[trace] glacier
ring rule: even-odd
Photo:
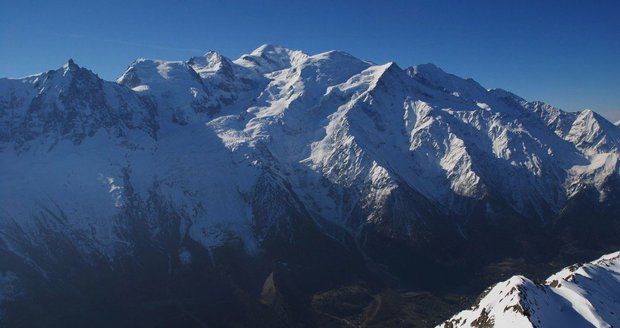
[[[616,239],[620,183],[620,128],[590,109],[571,113],[537,101],[528,101],[503,89],[486,89],[474,80],[451,75],[431,63],[402,69],[397,63],[376,64],[337,50],[312,55],[274,45],[264,45],[234,61],[214,51],[187,60],[169,61],[139,58],[115,81],[106,81],[71,60],[58,69],[18,79],[0,78],[0,257],[12,259],[0,265],[4,280],[17,285],[24,271],[50,279],[68,252],[80,259],[80,266],[114,268],[119,259],[145,252],[160,252],[183,268],[203,260],[217,266],[217,251],[236,244],[250,257],[277,259],[283,247],[305,243],[315,248],[319,242],[360,255],[363,260],[398,270],[397,279],[414,280],[417,262],[439,268],[469,266],[470,256],[483,264],[508,255],[535,256],[548,238],[554,240],[548,251],[579,253],[584,244],[593,252],[609,248]],[[603,219],[588,221],[588,213]]]

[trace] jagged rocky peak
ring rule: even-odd
[[[88,69],[79,66],[73,59],[69,59],[67,62],[57,69],[22,79],[27,82],[38,92],[37,98],[42,102],[44,98],[47,101],[54,102],[58,100],[69,101],[80,99],[92,99],[96,95],[102,96],[106,82],[97,75]]]
[[[78,70],[80,67],[76,64],[72,58],[70,58],[63,66],[64,71],[67,72]]]
[[[403,70],[394,63],[376,65],[337,50],[312,55],[267,44],[233,62],[214,51],[185,61],[135,60],[116,82],[106,82],[71,61],[60,69],[22,79],[0,79],[0,151],[10,170],[0,170],[0,211],[20,228],[8,230],[0,223],[0,251],[36,264],[29,252],[15,252],[14,230],[33,237],[28,221],[37,220],[63,221],[67,244],[89,242],[89,247],[114,258],[109,246],[132,241],[122,231],[145,223],[137,238],[165,238],[165,257],[201,258],[203,252],[234,245],[251,256],[268,250],[269,244],[277,239],[290,245],[307,238],[308,231],[361,248],[370,260],[400,272],[400,264],[411,262],[411,270],[426,270],[417,260],[446,256],[446,263],[466,263],[480,254],[468,251],[474,243],[484,250],[506,242],[485,257],[510,256],[544,242],[543,247],[565,247],[564,241],[547,243],[544,237],[559,235],[584,221],[563,220],[566,214],[577,215],[576,207],[600,210],[600,216],[614,216],[618,198],[575,197],[581,190],[613,194],[618,188],[618,129],[592,112],[568,113],[542,103],[530,103],[502,90],[486,90],[474,81],[453,76],[430,64]],[[521,295],[535,295],[543,287],[517,276],[496,292],[510,295],[496,312],[474,312],[471,319],[481,327],[503,314],[526,312]],[[169,241],[165,229],[174,229],[193,250],[180,250],[173,234]],[[44,151],[32,152],[24,146],[20,154],[2,151],[15,146],[38,143]],[[458,255],[442,253],[440,245],[464,251]],[[609,218],[609,234],[614,237],[619,227]],[[501,301],[488,300],[483,309]],[[11,265],[0,261],[0,271]],[[86,242],[80,236],[93,236]]]
[[[566,139],[573,143],[578,147],[591,154],[603,152],[617,151],[620,140],[620,134],[615,126],[610,122],[590,109],[586,109],[578,113],[566,137]]]
[[[69,78],[75,76],[79,73],[90,73],[90,75],[96,76],[96,74],[89,70],[85,68],[81,67],[71,58],[69,58],[66,63],[65,63],[60,67],[54,70],[51,70],[45,73],[38,74],[43,75],[47,74],[52,75],[60,75]]]
[[[610,151],[605,167],[614,168],[618,140],[603,119],[591,112],[572,115],[542,103],[529,103],[508,92],[499,89],[487,91],[475,81],[449,74],[432,64],[411,67],[404,71],[394,62],[378,66],[341,51],[329,51],[309,56],[300,51],[272,45],[264,45],[233,62],[215,51],[184,61],[139,59],[132,63],[116,83],[106,81],[105,86],[115,92],[86,92],[82,85],[78,95],[64,99],[71,107],[90,109],[115,99],[116,92],[145,102],[132,101],[137,105],[146,106],[146,112],[156,108],[155,118],[166,132],[169,125],[176,134],[177,125],[196,123],[191,130],[216,134],[224,144],[250,158],[268,153],[289,175],[292,185],[298,183],[306,198],[324,209],[325,197],[298,180],[298,165],[320,177],[338,176],[334,188],[354,186],[360,195],[373,190],[363,202],[379,214],[387,203],[378,201],[398,185],[420,195],[426,202],[402,200],[413,206],[441,208],[462,215],[461,209],[474,208],[494,196],[496,202],[527,217],[539,217],[548,210],[558,214],[576,190],[567,191],[567,185],[586,188],[596,181],[604,181],[613,171],[607,169],[596,173],[593,165],[603,161],[591,156]],[[3,94],[5,106],[15,112],[26,113],[31,99],[15,102]],[[59,93],[49,92],[50,102],[34,102],[34,108],[55,112]],[[361,202],[357,195],[346,200],[351,204],[338,204],[333,206],[359,206],[354,202]],[[82,71],[71,60],[62,71]],[[378,187],[375,177],[389,177],[390,183]],[[325,216],[338,217],[342,214],[336,211],[323,210]],[[138,110],[134,107],[125,106],[123,113]],[[429,208],[417,208],[421,213]],[[333,167],[341,167],[337,174]]]
[[[115,136],[122,137],[130,130],[139,129],[154,137],[158,127],[154,119],[154,108],[149,104],[142,101],[135,93],[116,83],[105,81],[89,70],[78,66],[71,58],[61,68],[18,80],[11,80],[14,88],[16,83],[20,84],[19,91],[15,88],[11,95],[11,103],[7,104],[6,111],[0,112],[0,124],[4,129],[2,139],[13,143],[14,148],[20,151],[27,150],[31,145],[40,144],[50,147],[63,140],[68,140],[77,145],[101,131],[106,131]]]
[[[589,128],[596,130],[601,129],[608,129],[612,128],[614,124],[610,122],[599,114],[594,111],[590,109],[585,109],[580,111],[576,119],[574,124],[585,124]]]
[[[557,209],[564,205],[564,183],[571,171],[583,173],[583,169],[570,171],[573,166],[588,164],[590,155],[617,150],[617,132],[609,132],[611,124],[591,112],[571,115],[542,103],[529,103],[502,89],[486,90],[472,79],[464,79],[446,72],[432,64],[413,66],[404,71],[394,63],[375,65],[341,51],[330,51],[310,56],[300,51],[273,45],[264,45],[233,62],[215,51],[184,61],[170,61],[139,59],[132,63],[117,81],[141,96],[148,96],[157,107],[158,119],[168,119],[185,124],[195,120],[204,123],[218,113],[237,114],[245,112],[237,122],[249,130],[241,131],[228,127],[224,134],[239,138],[223,138],[234,143],[245,139],[246,131],[261,131],[277,145],[283,143],[273,133],[273,121],[278,121],[281,114],[287,113],[284,130],[308,130],[311,125],[318,136],[326,127],[324,122],[344,104],[351,107],[359,106],[359,113],[344,115],[343,120],[355,119],[357,123],[343,122],[338,133],[364,121],[352,139],[371,154],[379,144],[390,144],[408,165],[392,165],[391,174],[402,177],[412,185],[426,179],[428,186],[419,185],[419,192],[444,204],[451,203],[448,196],[429,195],[451,183],[449,192],[475,189],[472,183],[495,181],[495,192],[503,188],[505,196],[527,194],[541,202],[552,202]],[[301,148],[306,149],[319,142],[309,135],[294,141]],[[375,159],[378,163],[393,160],[395,154],[382,154]],[[520,115],[525,109],[539,114],[545,125],[534,115],[526,119]],[[63,70],[81,70],[70,60]],[[526,204],[517,204],[511,200],[520,210],[529,211]],[[473,177],[453,185],[466,173]],[[339,149],[328,149],[329,153],[338,153]],[[512,179],[515,184],[509,187],[507,181]],[[361,144],[373,140],[376,144]],[[82,91],[82,95],[96,94]],[[320,111],[310,110],[320,107]]]
[[[620,292],[620,252],[614,252],[589,263],[571,265],[552,275],[541,285],[521,276],[515,276],[490,288],[482,294],[478,302],[470,309],[461,312],[439,326],[445,328],[468,327],[541,327],[596,327],[600,328],[615,327],[620,324],[620,304],[617,300],[617,296]]]
[[[40,74],[25,78],[24,80],[31,82],[34,87],[40,89],[60,88],[61,89],[66,90],[69,85],[76,87],[86,87],[94,83],[98,84],[104,81],[97,76],[97,75],[88,69],[79,66],[73,59],[69,59],[67,62],[57,69],[48,71]]]

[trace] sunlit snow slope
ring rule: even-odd
[[[620,251],[602,257],[589,263],[572,265],[549,277],[544,284],[537,284],[522,276],[515,276],[498,284],[486,291],[472,309],[461,312],[438,327],[537,327],[541,328],[556,327],[594,327],[601,328],[620,326]]]
[[[454,270],[463,273],[455,285],[472,278],[475,270],[504,257],[543,258],[615,247],[620,231],[620,128],[591,110],[570,113],[541,102],[525,100],[505,90],[485,88],[472,79],[459,78],[429,63],[402,69],[397,63],[372,63],[342,51],[310,54],[273,45],[264,45],[234,61],[214,51],[179,62],[137,58],[116,81],[106,81],[70,60],[60,68],[18,79],[0,78],[0,304],[20,304],[20,299],[56,292],[50,299],[69,299],[62,311],[84,311],[82,295],[91,295],[90,285],[115,286],[131,271],[131,286],[149,282],[133,294],[138,300],[162,282],[179,271],[213,270],[175,278],[200,297],[239,294],[198,293],[191,283],[213,282],[208,291],[229,281],[229,293],[243,284],[251,294],[270,272],[292,270],[279,262],[297,262],[301,276],[312,276],[310,292],[329,287],[335,277],[355,277],[362,269],[421,288],[439,288]],[[224,261],[246,266],[248,274],[233,281],[203,280],[243,270],[222,270]],[[99,300],[125,300],[124,294],[103,286]],[[8,311],[7,320],[21,321],[20,311]],[[43,302],[38,309],[54,317],[49,304]],[[148,293],[155,304],[168,296]],[[371,265],[351,266],[362,259]]]

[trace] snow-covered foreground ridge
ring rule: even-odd
[[[136,327],[126,309],[134,309],[146,326],[179,326],[177,319],[209,319],[199,326],[251,326],[256,318],[253,308],[269,317],[262,326],[273,327],[272,317],[290,327],[315,316],[299,301],[336,286],[365,280],[434,290],[456,288],[469,283],[488,265],[505,258],[544,259],[617,248],[620,206],[620,128],[591,110],[569,113],[540,102],[527,101],[502,89],[486,89],[475,81],[451,75],[430,63],[403,69],[395,63],[375,64],[337,50],[314,55],[266,44],[234,61],[214,51],[183,61],[136,59],[116,81],[106,81],[71,60],[58,69],[19,79],[0,79],[0,325],[55,326],[84,326],[101,317],[101,325]],[[331,303],[330,296],[311,306]],[[108,322],[109,310],[117,315]]]
[[[213,51],[186,61],[135,60],[116,82],[105,81],[71,61],[58,69],[20,79],[0,79],[0,206],[2,223],[16,224],[28,231],[39,218],[64,217],[64,224],[86,235],[82,240],[96,240],[97,248],[112,249],[120,243],[115,220],[122,214],[154,197],[180,216],[183,234],[208,247],[239,237],[250,251],[257,248],[269,234],[286,234],[293,224],[290,216],[303,216],[319,223],[329,222],[356,234],[368,225],[383,225],[391,234],[411,239],[435,217],[450,218],[462,238],[468,238],[464,219],[473,213],[492,219],[505,213],[543,223],[563,210],[570,199],[586,191],[595,193],[597,201],[605,201],[618,180],[620,129],[591,110],[569,113],[540,102],[530,102],[502,89],[486,89],[476,82],[449,74],[430,63],[403,69],[395,63],[377,65],[338,50],[312,55],[267,44],[233,61]],[[16,242],[0,236],[8,246]],[[153,235],[159,230],[152,222]]]
[[[462,311],[438,327],[537,327],[541,328],[556,327],[594,327],[601,328],[620,326],[620,252],[614,252],[589,263],[572,265],[551,276],[542,284],[537,284],[522,276],[515,276],[498,284],[486,291],[478,302],[469,310]]]

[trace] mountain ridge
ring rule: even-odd
[[[25,147],[40,134],[60,134],[52,137],[56,143],[67,137],[78,143],[97,133],[99,126],[115,128],[119,137],[140,129],[156,139],[158,133],[176,134],[177,126],[206,122],[230,151],[243,146],[250,156],[260,156],[259,143],[293,176],[295,171],[311,169],[316,172],[329,168],[320,179],[332,180],[336,188],[349,187],[353,181],[366,175],[358,185],[384,191],[365,205],[371,213],[398,184],[404,184],[433,203],[457,214],[467,214],[467,208],[485,199],[492,190],[520,215],[542,218],[548,213],[559,213],[566,201],[585,188],[594,187],[605,199],[604,184],[617,171],[620,134],[611,123],[590,110],[570,114],[539,102],[528,102],[505,91],[486,89],[472,79],[463,79],[445,72],[431,63],[403,70],[394,63],[376,65],[358,59],[345,52],[331,51],[315,55],[271,45],[264,45],[234,61],[214,52],[185,61],[176,62],[138,59],[114,82],[103,81],[91,72],[78,66],[71,60],[59,69],[20,80],[2,80],[14,88],[19,87],[29,94],[18,102],[24,106],[31,100],[29,109],[16,109],[13,103],[5,101],[4,108],[18,115],[2,115],[9,134],[3,139],[15,143],[14,147]],[[86,106],[98,108],[119,107],[115,102],[123,97],[122,107],[135,109],[105,117],[116,110],[96,110],[87,116],[88,110],[75,109]],[[309,194],[294,177],[290,183],[314,203],[325,196]],[[43,116],[40,131],[26,131],[20,126],[32,126],[33,115]],[[50,88],[59,90],[59,100],[45,101]],[[339,167],[338,177],[330,178],[330,172]],[[39,108],[57,108],[49,113],[40,112]],[[85,125],[77,132],[76,118]],[[274,142],[275,138],[286,138],[288,143]],[[357,154],[342,162],[345,153]],[[304,149],[302,157],[293,154],[299,149]],[[343,217],[343,213],[335,212],[328,216]],[[372,185],[381,180],[382,188]]]
[[[488,289],[480,297],[479,301],[470,309],[457,314],[438,327],[474,327],[487,324],[496,327],[581,327],[585,326],[602,327],[616,326],[619,322],[616,298],[618,294],[620,266],[620,252],[615,252],[588,263],[571,265],[552,275],[542,284],[535,283],[523,276],[515,276]]]
[[[95,279],[87,273],[100,268],[114,282],[127,269],[140,282],[145,267],[165,281],[168,274],[182,272],[189,281],[203,285],[198,271],[209,277],[230,277],[221,281],[223,297],[262,309],[278,318],[290,316],[288,324],[307,318],[310,305],[291,302],[335,286],[333,281],[370,281],[436,290],[477,285],[475,272],[505,258],[572,260],[616,246],[618,198],[620,130],[592,110],[572,114],[540,102],[530,102],[502,89],[486,89],[472,79],[463,79],[428,64],[403,69],[393,62],[377,65],[337,50],[312,55],[266,44],[234,61],[214,51],[183,61],[136,59],[115,82],[106,81],[71,60],[58,69],[21,79],[0,79],[0,178],[6,185],[0,191],[0,256],[12,259],[0,268],[12,276],[10,285],[25,292],[39,293],[31,287],[45,285],[64,296],[61,285],[90,293],[62,274],[65,267],[74,268],[81,280]],[[268,297],[273,307],[267,310],[251,302],[267,276],[271,276],[267,290],[278,295]],[[274,302],[285,302],[288,314],[273,314]],[[253,297],[240,300],[238,290]],[[325,263],[309,261],[326,255]],[[449,272],[463,272],[449,280]],[[131,295],[144,298],[143,290]],[[76,260],[69,263],[63,252]]]

